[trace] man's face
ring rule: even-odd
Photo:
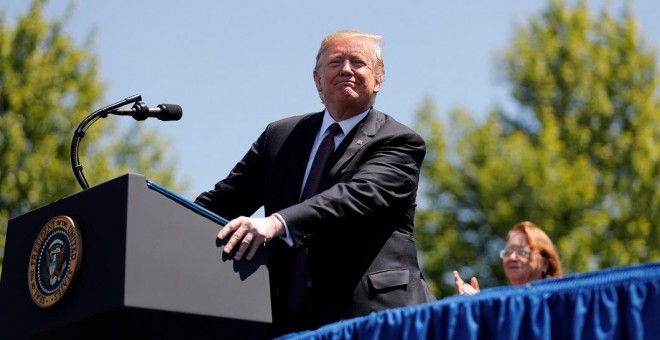
[[[376,56],[373,48],[367,39],[357,38],[339,38],[330,42],[320,58],[320,66],[315,75],[316,88],[321,94],[325,104],[331,107],[345,108],[349,107],[365,111],[372,104],[381,85],[381,81],[377,80],[375,72]]]

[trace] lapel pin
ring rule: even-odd
[[[362,145],[364,142],[360,139],[361,140],[357,140],[356,144],[358,145]]]

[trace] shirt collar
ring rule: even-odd
[[[344,135],[348,134],[369,112],[372,109],[370,108],[365,111],[355,116],[348,119],[337,122],[340,126]],[[327,129],[331,124],[336,122],[326,108],[323,118],[322,124],[320,130],[321,134],[324,134]]]

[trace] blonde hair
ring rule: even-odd
[[[548,268],[543,274],[543,278],[554,277],[561,277],[563,273],[559,256],[553,243],[545,232],[532,222],[528,221],[524,221],[515,225],[508,233],[507,237],[510,238],[512,233],[521,232],[526,235],[531,251],[538,251],[548,262]]]

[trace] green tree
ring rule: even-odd
[[[528,26],[517,28],[511,47],[504,52],[501,64],[505,79],[510,83],[513,97],[519,105],[515,113],[494,109],[484,123],[477,123],[465,112],[455,109],[450,120],[452,135],[446,135],[446,130],[434,115],[435,109],[427,103],[419,111],[418,124],[429,145],[430,151],[423,168],[422,188],[429,204],[418,215],[420,243],[424,254],[424,268],[439,295],[453,294],[450,270],[459,269],[465,278],[474,275],[479,277],[482,287],[507,284],[497,252],[504,244],[507,230],[520,221],[531,220],[543,228],[556,243],[567,273],[660,260],[660,137],[660,101],[658,97],[658,76],[655,56],[638,33],[634,15],[626,8],[619,19],[613,17],[607,7],[592,20],[586,0],[571,7],[562,1],[550,1],[549,7],[541,16],[532,18]]]
[[[68,16],[48,22],[42,14],[44,0],[36,0],[31,5],[28,13],[18,19],[15,27],[7,27],[4,16],[0,17],[0,160],[0,251],[0,256],[4,255],[5,232],[8,219],[82,190],[71,170],[70,150],[73,133],[82,120],[97,108],[105,86],[98,80],[97,59],[87,51],[91,50],[91,38],[84,48],[77,47],[72,38],[62,32]],[[129,171],[148,174],[150,179],[176,190],[173,177],[175,160],[165,157],[165,142],[154,132],[145,130],[138,123],[121,129],[108,119],[102,119],[90,128],[80,144],[81,163],[90,186],[106,181]],[[71,7],[66,14],[71,14]]]

